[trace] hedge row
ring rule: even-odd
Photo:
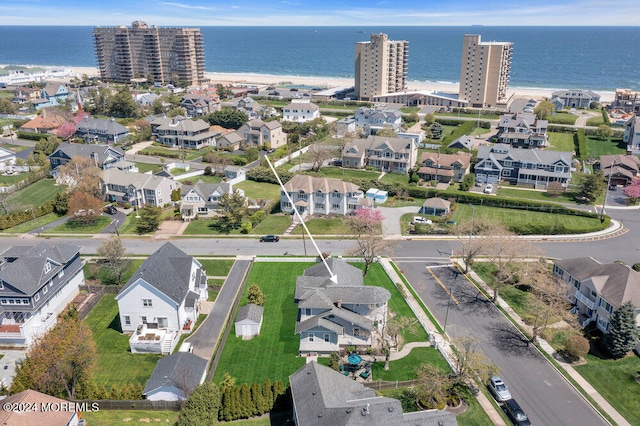
[[[29,209],[25,211],[14,211],[4,215],[0,216],[0,230],[4,230],[32,220],[34,215],[37,218],[53,212],[54,206],[54,200],[50,200],[40,206],[34,207],[33,210]]]
[[[275,176],[269,167],[259,166],[252,169],[246,171],[246,178],[253,181],[260,182],[265,182],[275,184],[279,184]],[[287,171],[282,170],[278,172],[281,179],[283,183],[287,182],[292,178],[294,174]]]
[[[20,132],[20,131],[16,133],[19,139],[33,140],[38,141],[41,139],[45,139],[49,136],[51,136],[51,135],[39,133],[25,132]]]
[[[588,153],[586,146],[586,141],[585,130],[581,128],[574,134],[574,144],[576,151],[576,157],[580,160],[586,160]]]
[[[611,124],[608,113],[606,109],[607,108],[601,108],[601,112],[604,123],[608,125],[612,125]]]
[[[151,149],[150,148],[146,148],[138,152],[139,154],[153,156],[157,156],[169,158],[180,158],[180,153],[178,152],[174,152],[176,153],[164,151]]]

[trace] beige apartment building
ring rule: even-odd
[[[409,41],[393,41],[388,39],[388,35],[382,34],[372,34],[368,42],[357,42],[355,46],[355,93],[359,100],[370,101],[375,96],[383,94],[399,92],[406,89],[406,83],[408,68],[408,57]]]
[[[459,98],[469,102],[469,106],[478,108],[489,107],[494,107],[498,104],[506,102],[506,93],[509,81],[512,56],[512,42],[481,42],[481,35],[465,34],[463,42],[460,81]]]
[[[134,21],[131,27],[122,26],[112,27],[96,27],[93,34],[98,64],[102,80],[125,83],[129,83],[133,78],[146,78],[150,75],[155,82],[164,83],[172,82],[173,74],[177,76],[178,81],[190,84],[196,84],[205,80],[204,76],[205,64],[203,40],[199,28],[173,28],[150,26],[141,21]]]

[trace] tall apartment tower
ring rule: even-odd
[[[383,94],[399,92],[406,89],[406,81],[408,69],[408,59],[409,41],[390,41],[387,34],[372,34],[369,42],[357,42],[355,46],[355,94],[361,100],[369,101],[374,96]]]
[[[468,101],[470,106],[479,108],[488,107],[495,107],[497,103],[506,102],[506,92],[509,80],[512,56],[512,42],[481,42],[480,35],[465,34],[463,43],[460,81],[459,98]]]
[[[173,75],[177,75],[179,81],[194,84],[204,81],[205,62],[203,41],[199,28],[161,28],[149,25],[140,21],[134,21],[131,27],[122,26],[114,27],[96,27],[93,33],[95,44],[98,65],[102,79],[115,82],[128,83],[134,78],[145,78],[151,75],[155,82],[170,83]]]

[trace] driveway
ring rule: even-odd
[[[0,355],[3,355],[2,359],[0,359],[0,382],[9,388],[11,384],[16,372],[16,362],[25,359],[25,350],[7,350],[0,350]]]
[[[401,228],[400,221],[401,216],[407,213],[417,213],[421,207],[415,206],[407,206],[396,208],[384,207],[377,207],[383,215],[384,219],[382,223],[383,233],[385,236],[394,235],[403,235]]]

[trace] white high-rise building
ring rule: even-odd
[[[387,34],[373,34],[368,42],[357,42],[355,46],[355,93],[358,99],[366,101],[372,100],[373,96],[406,90],[406,82],[408,66],[408,57],[409,41],[390,41]]]

